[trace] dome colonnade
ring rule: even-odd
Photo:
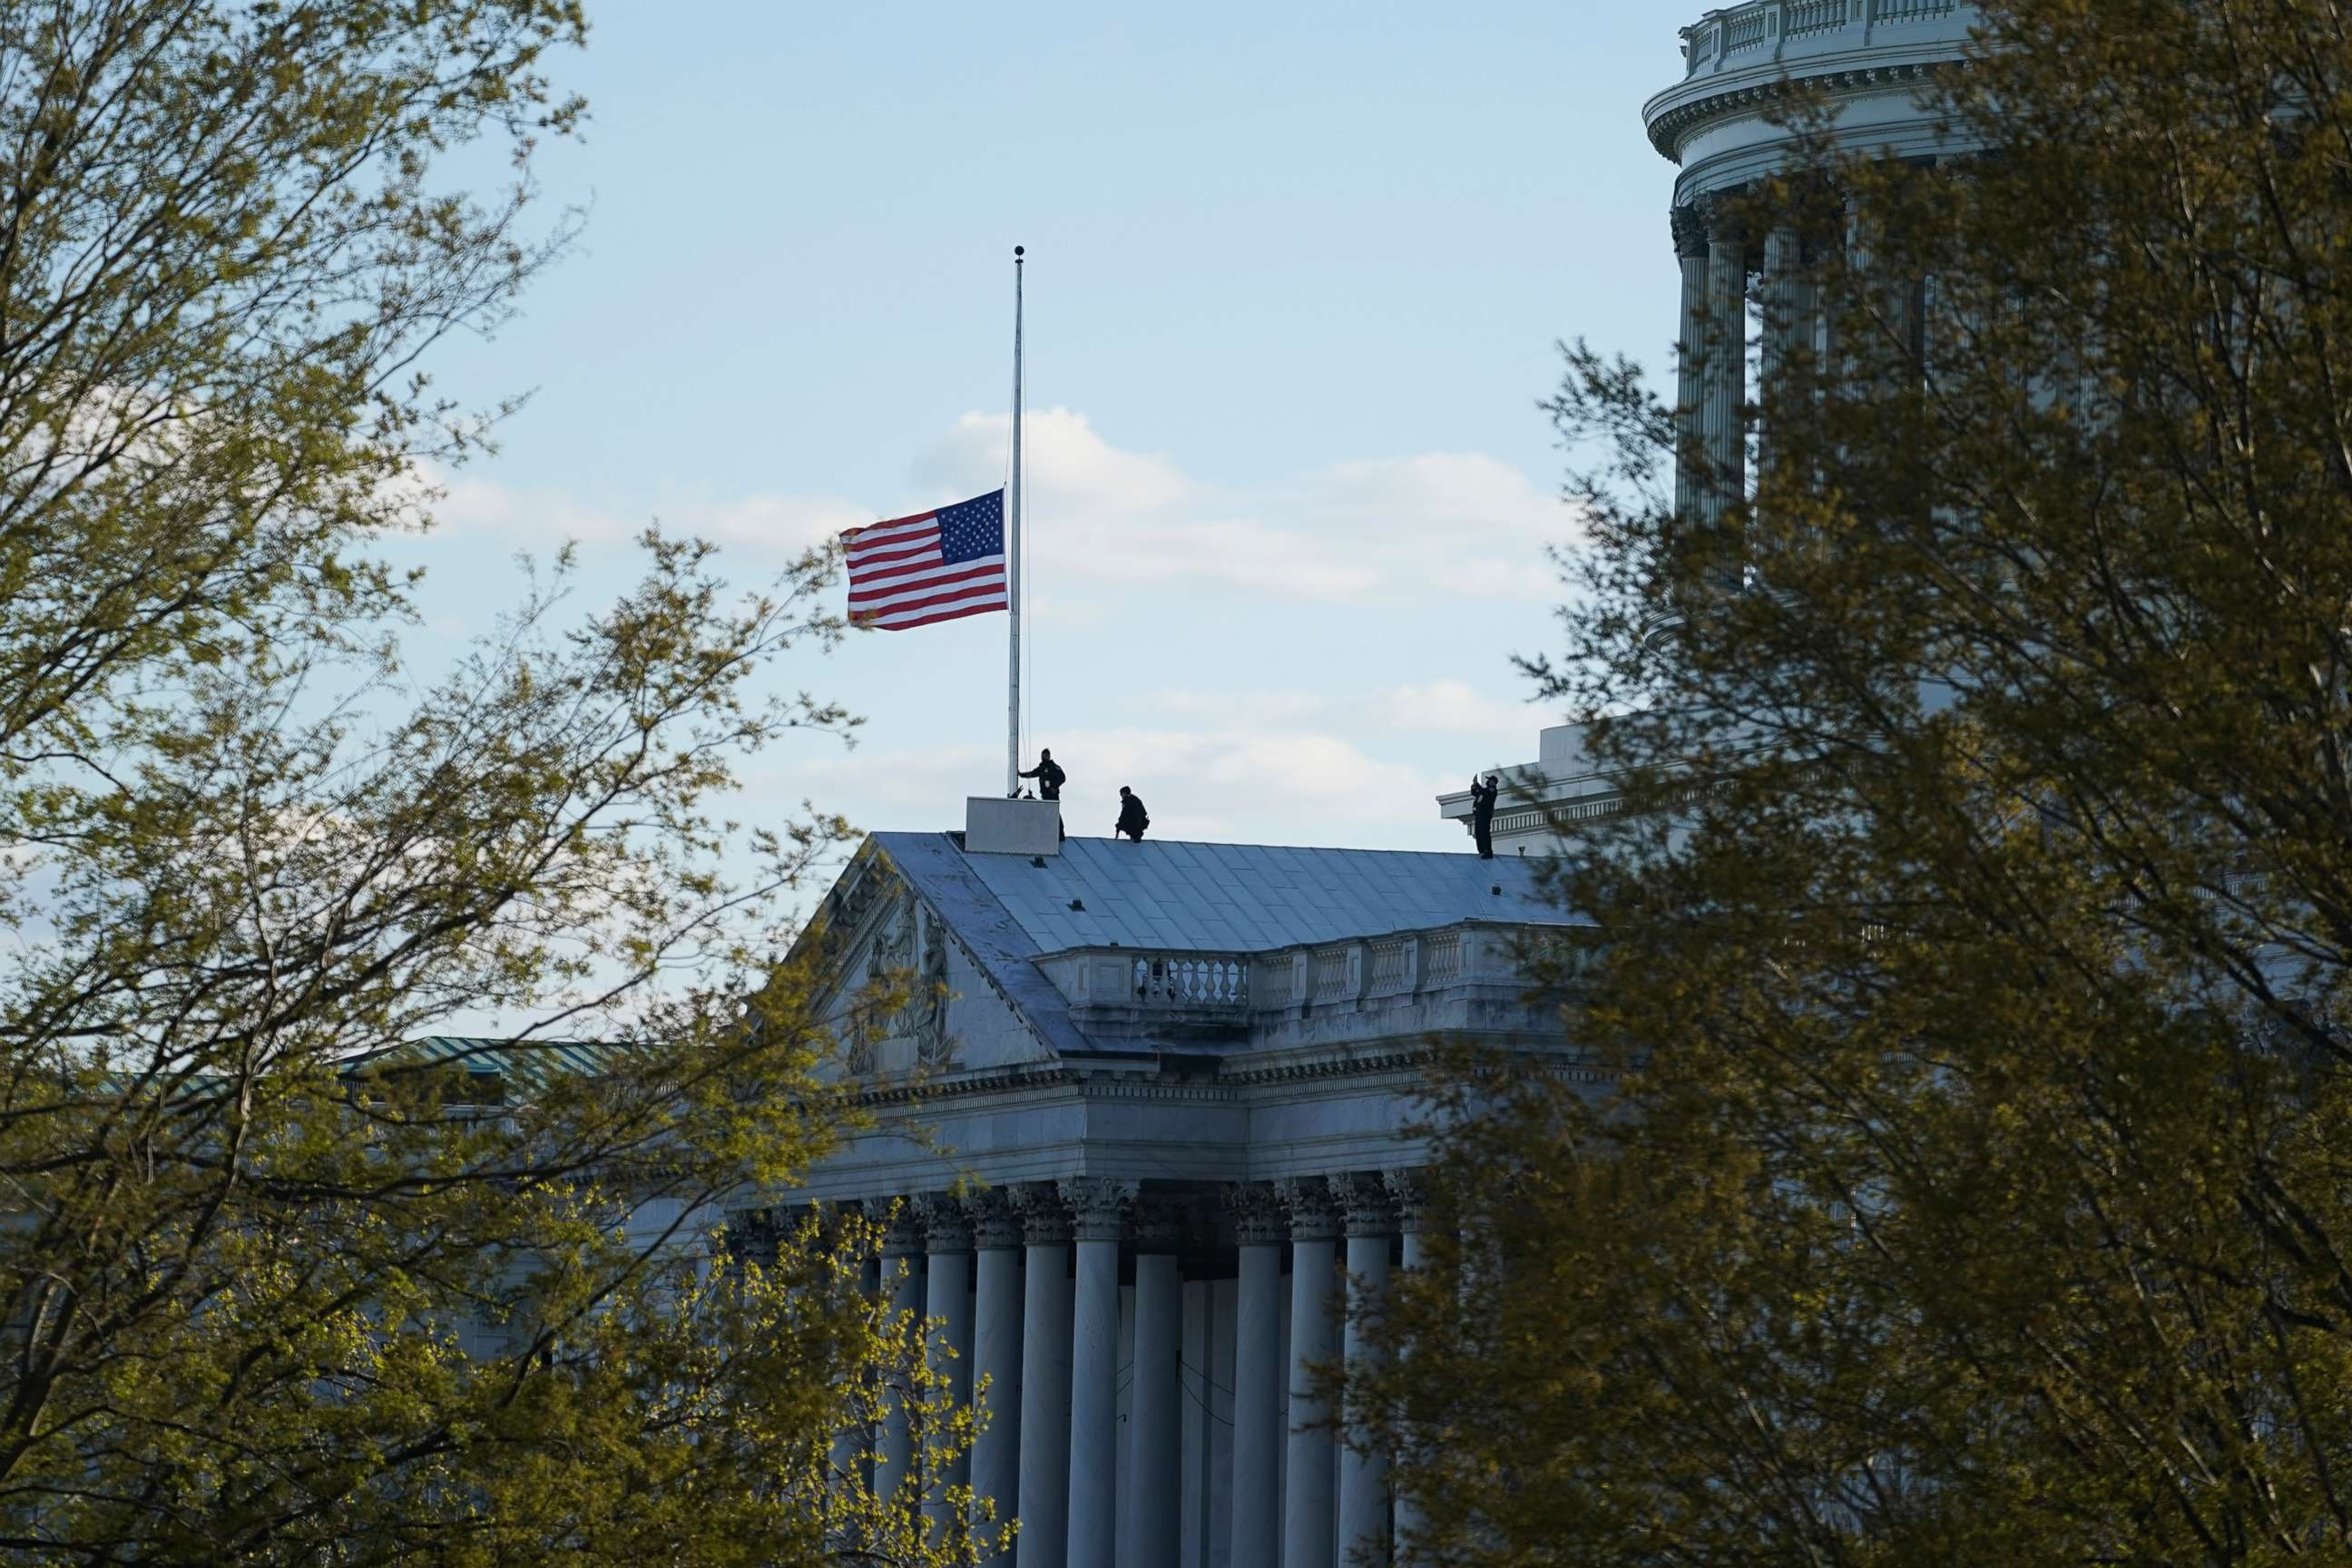
[[[1935,68],[1963,59],[1980,15],[1971,0],[1748,0],[1684,27],[1685,78],[1647,102],[1643,114],[1653,146],[1679,166],[1670,225],[1681,278],[1677,398],[1682,452],[1699,458],[1677,465],[1676,508],[1683,515],[1717,521],[1747,484],[1743,409],[1748,400],[1748,324],[1751,296],[1762,305],[1766,330],[1758,368],[1767,382],[1800,346],[1825,354],[1803,239],[1791,225],[1775,225],[1760,235],[1743,232],[1722,216],[1723,200],[1779,171],[1793,150],[1792,131],[1770,121],[1787,83],[1801,82],[1825,94],[1829,139],[1836,150],[1923,163],[1981,150],[1917,100]],[[1850,221],[1845,240],[1851,263],[1867,268],[1865,237]]]

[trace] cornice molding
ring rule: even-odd
[[[877,1089],[852,1095],[852,1102],[863,1110],[899,1109],[1026,1092],[1064,1090],[1074,1100],[1231,1104],[1247,1098],[1244,1091],[1276,1085],[1397,1076],[1432,1066],[1439,1053],[1433,1046],[1417,1041],[1408,1046],[1368,1052],[1339,1047],[1336,1054],[1303,1059],[1252,1062],[1250,1058],[1227,1058],[1212,1078],[1158,1079],[1153,1062],[1093,1071],[1063,1063],[1029,1064],[982,1072],[948,1082]],[[1515,1053],[1539,1070],[1578,1082],[1613,1083],[1618,1073],[1584,1063],[1551,1060],[1549,1052],[1529,1049]]]
[[[1713,121],[1751,111],[1786,97],[1792,85],[1801,83],[1848,96],[1862,96],[1875,90],[1927,80],[1936,71],[1968,68],[1965,58],[1946,58],[1793,71],[1709,93],[1663,110],[1645,126],[1652,144],[1660,154],[1680,166],[1680,144],[1689,132]]]

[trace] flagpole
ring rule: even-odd
[[[1015,322],[1012,418],[1012,468],[1006,500],[1006,582],[1009,618],[1008,752],[1007,772],[1008,797],[1019,794],[1021,644],[1020,637],[1021,615],[1020,531],[1021,518],[1024,395],[1023,356],[1023,284],[1024,247],[1015,246]]]

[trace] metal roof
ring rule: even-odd
[[[552,1074],[598,1076],[613,1065],[621,1047],[606,1044],[462,1037],[435,1036],[419,1037],[344,1064],[345,1072],[362,1068],[451,1063],[475,1077],[497,1076],[527,1084]]]
[[[1010,919],[1034,954],[1113,944],[1158,951],[1251,952],[1447,925],[1475,919],[1529,924],[1590,925],[1546,900],[1537,889],[1535,863],[1517,858],[1482,860],[1475,855],[1073,837],[1040,866],[1020,855],[967,854],[946,834],[880,833],[875,840],[935,903],[961,933],[961,914]],[[993,910],[973,908],[980,891]]]

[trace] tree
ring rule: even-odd
[[[860,1287],[871,1231],[793,1226],[765,1262],[707,1239],[731,1198],[803,1170],[850,1124],[797,968],[769,973],[794,889],[845,840],[845,824],[814,811],[747,832],[719,811],[741,758],[789,733],[845,735],[856,721],[812,694],[772,693],[765,671],[839,635],[826,553],[796,561],[767,592],[730,591],[707,545],[648,534],[643,584],[607,608],[573,616],[567,559],[457,667],[413,682],[395,656],[414,586],[382,565],[372,542],[430,514],[420,477],[476,449],[496,418],[438,399],[419,366],[445,333],[493,327],[570,237],[569,220],[531,226],[530,150],[578,122],[544,62],[585,34],[575,0],[0,0],[0,911],[12,948],[0,984],[0,1558],[39,1563],[952,1563],[978,1551],[971,1528],[924,1532],[916,1492],[877,1500],[863,1482],[878,1401],[908,1406],[944,1464],[971,1427],[945,1404],[917,1325],[891,1319]],[[435,182],[454,151],[513,160],[508,186],[487,201]]]
[[[1633,367],[1576,347],[1555,413],[1588,464],[1569,486],[1593,525],[1562,655],[1532,664],[1542,694],[1591,718],[1595,753],[1624,777],[1628,814],[1566,858],[1556,890],[1599,918],[1608,951],[1570,1010],[1574,1037],[1619,1087],[1591,1105],[1558,1080],[1463,1060],[1450,1084],[1437,1188],[1454,1225],[1383,1325],[1398,1362],[1355,1390],[1425,1512],[1424,1562],[1696,1564],[2260,1563],[2352,1561],[2352,1170],[2346,986],[2352,936],[2352,395],[2343,376],[2352,330],[2352,33],[2320,0],[1995,0],[1972,66],[1935,81],[1927,96],[1998,152],[1924,171],[1837,154],[1820,102],[1786,101],[1803,149],[1782,177],[1719,215],[1753,233],[1789,223],[1811,246],[1823,332],[1759,331],[1790,362],[1748,413],[1757,479],[1708,471]],[[1678,510],[1664,490],[1683,465],[1725,504]]]

